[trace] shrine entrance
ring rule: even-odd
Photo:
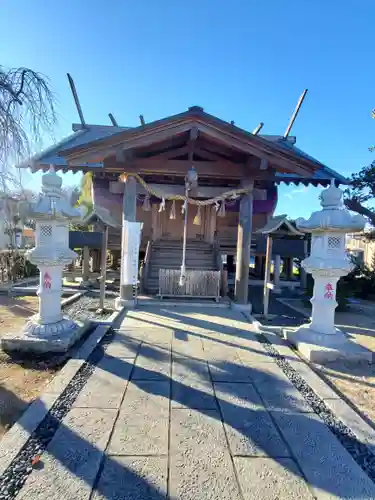
[[[178,241],[182,241],[183,237],[184,221],[184,215],[182,212],[183,201],[175,201],[174,212],[172,208],[173,201],[167,201],[166,204],[165,211],[161,212],[160,223],[161,221],[161,239]],[[201,216],[200,224],[194,224],[194,219],[197,213],[196,209],[190,209],[188,212],[187,237],[188,240],[202,240],[205,236],[205,232],[204,217]],[[205,213],[205,206],[202,211],[202,215]],[[171,215],[175,217],[171,219]]]

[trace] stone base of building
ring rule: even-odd
[[[135,299],[124,299],[120,297],[117,297],[115,300],[115,310],[118,311],[124,308],[129,309],[134,309],[136,304],[135,303]]]
[[[38,323],[38,316],[33,316],[26,324],[22,332],[5,334],[1,339],[1,348],[7,352],[40,353],[65,353],[85,332],[90,324],[79,324],[68,318],[64,318],[56,323],[44,324]]]
[[[233,301],[231,303],[231,308],[237,311],[241,312],[247,316],[250,320],[251,317],[252,309],[252,305],[251,303],[245,304],[240,304]]]
[[[311,362],[324,363],[341,359],[353,361],[364,360],[372,363],[372,352],[350,340],[341,330],[337,329],[335,334],[322,334],[311,329],[308,324],[296,329],[284,329],[283,334],[284,338],[294,345],[301,354]]]

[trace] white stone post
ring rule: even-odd
[[[342,202],[342,190],[334,186],[333,181],[331,186],[322,192],[321,197],[322,210],[313,213],[308,220],[298,218],[296,222],[299,230],[312,234],[311,253],[302,263],[303,268],[314,277],[314,292],[311,300],[312,308],[311,322],[295,330],[284,330],[285,337],[290,341],[311,361],[322,362],[334,360],[338,358],[355,359],[361,358],[371,360],[372,353],[351,342],[345,334],[335,327],[336,291],[338,280],[351,271],[352,265],[346,253],[345,244],[345,235],[349,232],[357,232],[363,230],[365,223],[365,219],[359,215],[352,216],[349,211],[344,208]]]

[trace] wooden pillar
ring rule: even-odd
[[[121,247],[121,267],[123,264],[123,255],[126,249],[125,248],[126,241],[125,221],[134,222],[136,221],[136,179],[132,176],[128,176],[124,182],[123,209],[123,223]],[[120,296],[116,303],[116,308],[120,308],[134,302],[133,301],[133,285],[126,285],[122,283],[120,285]]]
[[[84,246],[83,249],[82,270],[82,280],[81,284],[85,286],[89,285],[89,278],[90,266],[89,268],[90,260],[90,251],[88,246]]]
[[[92,272],[96,273],[100,271],[100,254],[99,250],[95,250],[97,249],[91,251],[92,254],[91,269]]]
[[[250,253],[252,230],[253,195],[252,190],[241,197],[240,206],[237,242],[236,269],[235,294],[235,300],[238,304],[245,305],[248,303],[248,289],[249,275]]]
[[[257,278],[262,278],[264,274],[262,271],[263,270],[262,263],[262,256],[256,255],[254,259],[255,261],[254,273]]]
[[[160,239],[162,234],[161,229],[161,219],[160,215],[158,211],[159,210],[159,206],[153,202],[151,211],[152,223],[152,241],[156,241]],[[177,206],[176,209],[177,211]]]
[[[280,279],[280,275],[281,259],[280,255],[275,255],[274,258],[274,265],[273,282],[275,287],[278,287],[279,285]]]
[[[300,288],[302,291],[306,290],[307,286],[307,274],[305,270],[301,264],[300,271]],[[304,257],[305,259],[308,255],[308,239],[306,236],[303,243],[304,245]]]
[[[214,206],[206,206],[208,207],[204,207],[203,213],[204,211],[205,224],[204,228],[205,234],[205,241],[210,242],[208,243],[213,243],[214,241],[216,229],[216,217],[217,215],[216,210]]]
[[[106,285],[107,263],[107,257],[108,235],[108,226],[105,226],[103,232],[103,236],[101,254],[101,266],[100,289],[100,296],[99,309],[104,310],[104,305]]]
[[[289,257],[283,259],[284,261],[284,269],[286,280],[289,281],[293,279],[293,259]]]

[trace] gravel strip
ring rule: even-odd
[[[83,322],[88,320],[99,321],[107,320],[111,315],[114,311],[114,299],[105,298],[104,303],[104,307],[105,309],[103,313],[99,315],[96,312],[99,307],[99,297],[87,295],[81,297],[76,301],[66,306],[63,310],[64,314],[74,320],[78,320]]]
[[[265,348],[274,359],[277,364],[300,392],[312,409],[317,414],[336,437],[357,463],[371,479],[375,484],[375,455],[369,450],[365,444],[361,443],[352,431],[342,421],[338,419],[326,405],[324,401],[319,397],[316,394],[306,382],[284,357],[277,351],[266,337],[260,333],[257,334],[259,342],[263,344]]]
[[[26,481],[28,476],[33,471],[32,461],[34,457],[43,453],[52,439],[62,420],[66,416],[82,389],[93,372],[98,362],[103,357],[105,346],[109,343],[105,335],[104,339],[92,353],[71,381],[38,427],[30,436],[24,447],[3,474],[0,478],[0,500],[10,500],[14,499]]]

